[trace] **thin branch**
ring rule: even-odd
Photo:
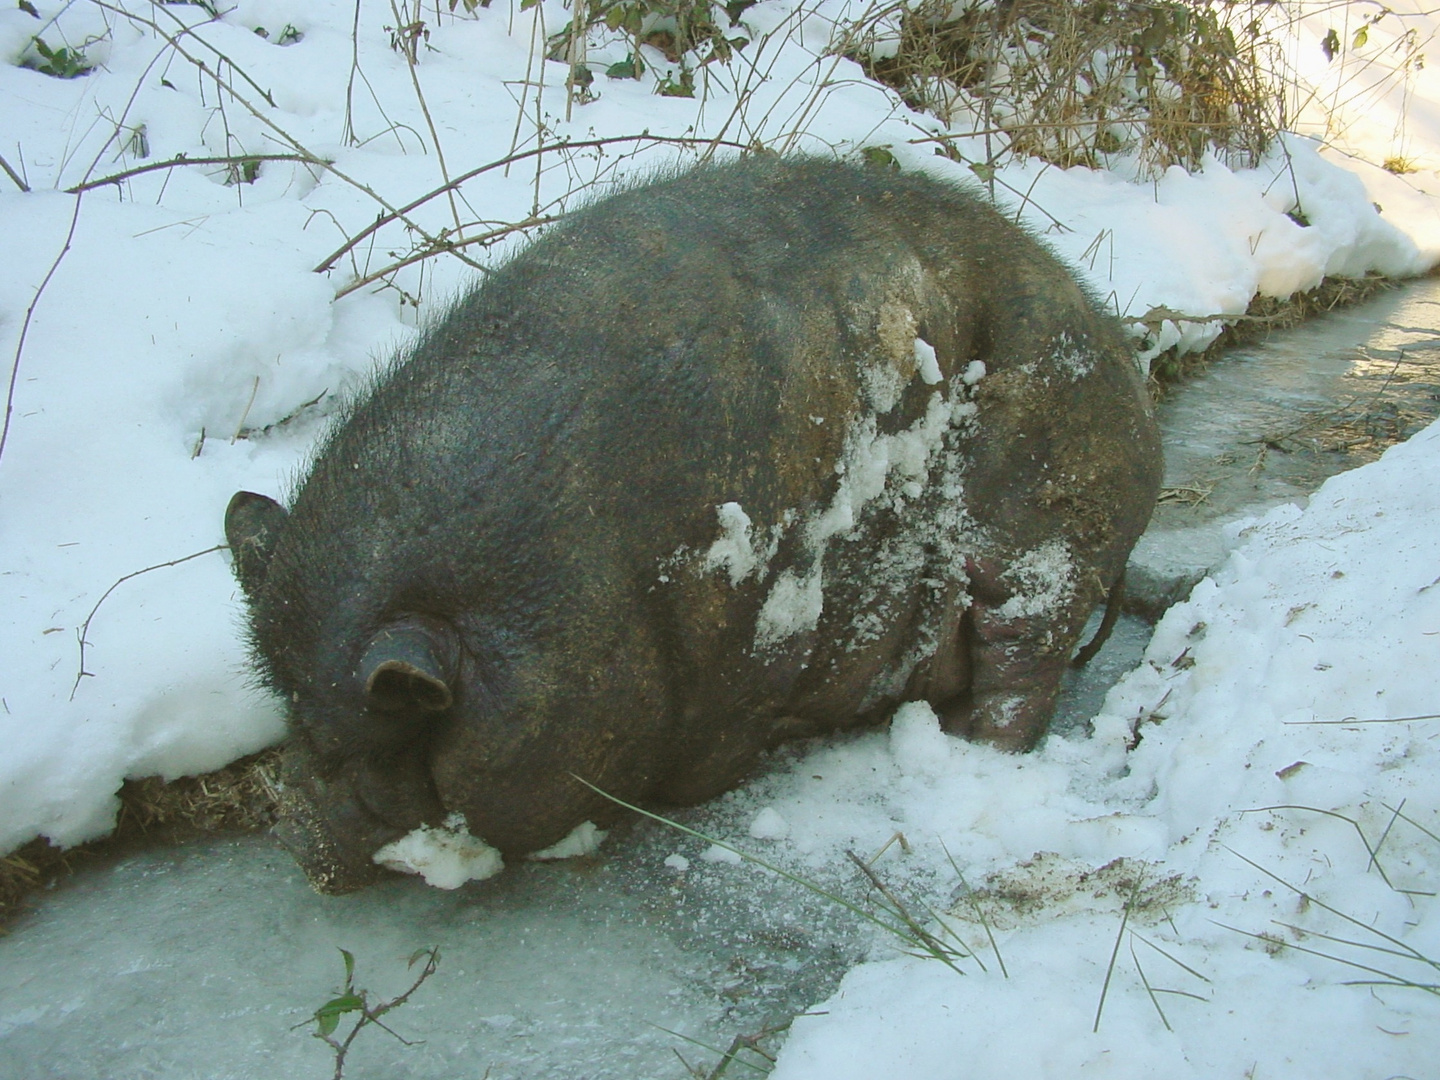
[[[1359,719],[1352,717],[1340,720],[1322,720],[1293,722],[1284,722],[1284,726],[1318,726],[1380,724],[1405,723],[1435,720],[1440,719],[1440,714],[1427,714],[1422,715],[1394,718]]]
[[[419,78],[417,68],[417,54],[419,46],[419,28],[424,26],[417,19],[408,25],[395,0],[390,0],[390,6],[397,23],[396,35],[403,35],[401,51],[405,58],[412,85],[423,116],[430,133],[442,179],[445,183],[446,191],[457,233],[461,231],[460,217],[454,196],[454,187],[451,183],[440,138],[429,109]]]
[[[253,154],[192,158],[182,152],[171,159],[150,163],[64,189],[70,194],[78,194],[112,184],[118,184],[133,177],[151,172],[193,165],[243,165],[251,162],[292,161],[325,166],[333,164],[332,159],[323,159],[307,153],[295,154]]]
[[[555,214],[538,217],[529,217],[522,221],[497,228],[486,233],[459,241],[446,241],[442,247],[419,250],[380,269],[355,280],[338,290],[334,296],[337,300],[370,284],[388,277],[402,269],[453,249],[475,245],[486,245],[515,232],[522,232],[558,221],[562,215]]]
[[[380,217],[347,241],[313,268],[315,273],[323,273],[332,269],[337,261],[387,224],[404,219],[409,213],[427,202],[484,173],[550,152],[589,149],[626,143],[647,142],[670,145],[712,145],[714,140],[689,137],[669,137],[646,134],[558,142],[511,154],[457,176],[447,183]],[[742,150],[749,149],[746,144],[726,140],[719,144]],[[431,243],[446,244],[444,240],[432,240]]]
[[[311,154],[303,144],[247,99],[239,94],[231,83],[202,59],[186,50],[177,36],[171,35],[155,21],[116,6],[104,0],[90,0],[94,5],[152,30],[164,39],[176,53],[192,64],[198,72],[214,81],[218,89],[225,91],[260,123],[272,132],[277,139],[301,154]],[[327,172],[374,200],[394,219],[398,217],[418,235],[433,243],[439,242],[417,223],[405,216],[406,211],[393,208],[388,201],[370,186],[348,175],[332,163],[326,163],[317,156],[311,155],[317,164],[323,164]],[[223,54],[197,36],[195,40],[215,54],[255,86],[252,81]],[[476,269],[483,270],[482,266],[460,252],[455,252],[456,257]],[[269,102],[269,96],[262,91],[262,96]]]
[[[1122,917],[1105,975],[1092,1029],[1092,1033],[1098,1033],[1104,1006],[1108,993],[1121,944],[1125,937],[1126,929],[1133,905],[1138,899],[1141,880],[1137,879],[1129,897],[1124,904]]]
[[[923,927],[908,910],[904,904],[885,884],[875,871],[852,850],[846,850],[846,856],[857,866],[878,892],[890,903],[894,912],[931,956],[940,960],[959,974],[966,974],[951,959],[955,952]]]
[[[25,181],[10,165],[3,156],[0,156],[0,168],[6,173],[22,192],[28,192],[31,190],[29,186]]]
[[[37,288],[23,319],[16,347],[9,380],[3,422],[0,426],[0,457],[2,457],[8,438],[13,410],[14,399],[22,354],[35,311],[45,290],[71,246],[77,226],[83,195],[76,194],[72,215],[62,249],[57,254],[45,276]]]
[[[85,650],[88,644],[87,635],[92,621],[100,607],[119,586],[136,577],[155,570],[176,566],[212,553],[226,549],[227,545],[220,544],[183,557],[147,567],[125,574],[114,582],[97,601],[79,629],[77,635],[80,656],[78,673],[70,695],[70,700],[74,699],[76,691],[83,677],[94,674],[84,670]]]

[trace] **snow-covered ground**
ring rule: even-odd
[[[0,154],[31,190],[0,176],[0,342],[13,400],[0,475],[0,853],[41,834],[67,846],[108,832],[124,777],[208,771],[280,737],[280,708],[247,685],[238,596],[222,553],[176,561],[219,544],[222,508],[235,489],[277,492],[300,465],[337,400],[477,271],[449,256],[400,270],[394,288],[346,286],[459,221],[505,223],[556,213],[585,180],[603,184],[699,154],[696,137],[828,155],[887,145],[905,167],[969,177],[918,138],[937,127],[824,49],[846,4],[766,0],[742,17],[748,44],[728,67],[710,65],[696,100],[654,95],[661,54],[642,81],[596,79],[598,98],[565,118],[564,65],[532,59],[532,42],[567,22],[563,4],[494,5],[457,18],[430,10],[414,73],[390,44],[391,8],[361,3],[352,80],[352,3],[241,0],[215,19],[199,6],[77,0],[0,13]],[[1437,738],[1438,695],[1440,540],[1434,529],[1440,436],[1433,427],[1369,467],[1331,481],[1304,512],[1283,508],[1252,527],[1228,565],[1162,622],[1143,666],[1113,691],[1091,735],[1056,738],[1022,759],[951,741],[917,708],[883,731],[822,749],[744,794],[765,816],[752,843],[800,864],[828,865],[846,845],[874,850],[899,828],[939,878],[951,872],[941,840],[974,886],[995,873],[1036,904],[988,904],[1000,957],[959,907],[955,928],[988,965],[962,977],[937,962],[893,958],[856,968],[820,1016],[798,1020],[776,1075],[1095,1075],[1424,1076],[1440,1056],[1440,1006],[1425,990],[1345,984],[1383,977],[1299,950],[1314,949],[1435,986],[1440,952]],[[1255,292],[1284,296],[1329,274],[1420,273],[1440,258],[1435,171],[1396,177],[1373,166],[1388,155],[1440,166],[1440,83],[1414,63],[1331,113],[1332,150],[1293,136],[1258,169],[1207,168],[1136,183],[1130,174],[1007,164],[998,189],[1124,315],[1162,309],[1201,317],[1240,312]],[[318,274],[346,237],[458,175],[536,145],[544,141],[638,138],[496,168],[427,203]],[[335,163],[331,173],[294,161],[264,161],[253,184],[228,184],[225,165],[161,168],[74,196],[62,189],[170,158],[296,153],[297,146]],[[1433,30],[1434,19],[1392,17],[1346,54],[1352,91]],[[82,49],[98,69],[64,81],[13,65],[35,36]],[[1323,88],[1337,69],[1315,63],[1325,13],[1300,28],[1294,52]],[[1148,346],[1203,345],[1214,323],[1169,321]],[[624,59],[623,44],[596,40],[591,66]],[[1291,926],[1380,946],[1358,951]],[[471,257],[498,259],[518,233]]]
[[[822,866],[899,828],[943,880],[950,852],[972,886],[994,873],[981,902],[1008,978],[967,902],[957,898],[949,923],[989,970],[962,961],[963,977],[933,959],[890,959],[856,968],[817,1017],[798,1020],[775,1076],[829,1078],[876,1076],[1431,1076],[1440,1046],[1440,917],[1434,894],[1440,883],[1440,729],[1436,673],[1440,652],[1439,424],[1368,466],[1329,480],[1304,511],[1285,505],[1249,527],[1226,565],[1163,618],[1140,667],[1112,690],[1090,736],[1054,737],[1032,756],[1017,758],[946,739],[924,705],[903,707],[887,734],[815,754],[746,794],[786,825],[786,843]],[[1390,985],[1405,980],[1430,986],[1432,992]]]

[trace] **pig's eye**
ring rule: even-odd
[[[366,685],[366,693],[371,707],[383,711],[396,711],[414,709],[425,712],[439,712],[449,708],[453,699],[449,688],[444,681],[401,661],[390,660],[383,663],[371,672]]]
[[[414,617],[389,626],[375,636],[360,661],[357,674],[369,707],[381,712],[443,712],[454,704],[449,678],[454,669],[455,644],[451,630]]]

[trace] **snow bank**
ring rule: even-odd
[[[989,970],[965,961],[966,978],[933,961],[888,958],[852,970],[834,998],[797,1022],[774,1075],[781,1080],[906,1075],[946,1078],[1001,1076],[1381,1076],[1426,1074],[1440,1045],[1440,1001],[1421,990],[1386,985],[1396,976],[1431,984],[1440,954],[1440,808],[1435,798],[1440,753],[1435,674],[1440,640],[1439,423],[1370,466],[1329,480],[1303,512],[1287,505],[1248,527],[1230,561],[1162,619],[1141,667],[1112,689],[1091,737],[1053,738],[1030,758],[1011,758],[943,737],[923,705],[900,710],[889,732],[811,754],[752,796],[790,824],[790,842],[812,866],[834,865],[847,846],[872,851],[895,829],[904,832],[914,852],[876,865],[904,879],[947,878],[949,849],[978,888],[980,868],[993,868],[980,897],[1009,976],[1003,976],[980,925],[957,899],[950,921]],[[1096,1034],[1093,1030],[1127,899],[1132,908]],[[1152,1003],[1144,981],[1167,990]]]

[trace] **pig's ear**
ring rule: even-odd
[[[417,618],[396,623],[379,632],[364,653],[357,670],[370,708],[386,713],[437,713],[448,709],[453,702],[450,680],[457,650],[453,632],[446,627],[433,626]]]
[[[288,515],[285,509],[269,497],[241,490],[232,497],[226,511],[224,525],[226,537],[232,552],[236,577],[248,597],[256,598],[263,583],[274,548]]]

